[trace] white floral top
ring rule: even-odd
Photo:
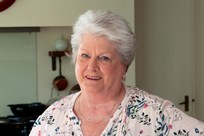
[[[164,100],[156,96],[151,95],[144,91],[137,88],[126,87],[126,93],[124,98],[118,108],[102,133],[101,136],[204,136],[204,123],[201,122],[187,115],[175,107],[170,101]],[[81,123],[73,111],[73,106],[76,99],[80,92],[67,96],[56,102],[49,107],[35,122],[31,132],[29,136],[83,136],[80,125]]]

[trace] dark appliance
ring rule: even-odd
[[[0,131],[2,135],[9,136],[28,136],[33,125],[38,116],[47,108],[46,105],[39,103],[32,103],[30,104],[20,104],[8,105],[13,113],[15,115],[9,115],[5,117],[0,117]]]
[[[36,119],[32,119],[32,117],[22,117],[12,116],[9,116],[5,117],[0,117],[0,131],[2,135],[9,136],[28,136],[35,120]]]
[[[46,109],[46,105],[45,105],[41,103],[35,102],[37,103],[23,104],[18,104],[8,105],[10,108],[12,112],[15,116],[22,117],[26,117],[30,116],[34,117],[38,116]]]

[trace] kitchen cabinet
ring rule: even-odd
[[[102,0],[104,1],[86,0],[86,2],[85,2],[81,0],[59,0],[61,1],[55,0],[16,0],[14,4],[9,8],[6,10],[2,12],[0,12],[0,27],[27,26],[72,26],[79,15],[84,12],[88,9],[111,9],[111,10],[116,12],[127,18],[127,19],[132,25],[133,27],[134,17],[134,0],[130,0],[126,1],[122,0]]]

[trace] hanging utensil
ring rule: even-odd
[[[56,90],[61,91],[65,90],[67,88],[68,84],[68,80],[62,75],[61,70],[61,56],[57,57],[59,58],[59,75],[58,76],[54,78],[53,83],[54,86]]]

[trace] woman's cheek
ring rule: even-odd
[[[76,77],[77,79],[81,79],[83,75],[83,70],[84,72],[83,67],[84,66],[78,63],[76,65],[75,71]]]
[[[80,70],[78,64],[76,64],[75,67],[75,74],[78,81],[78,79],[80,74]]]

